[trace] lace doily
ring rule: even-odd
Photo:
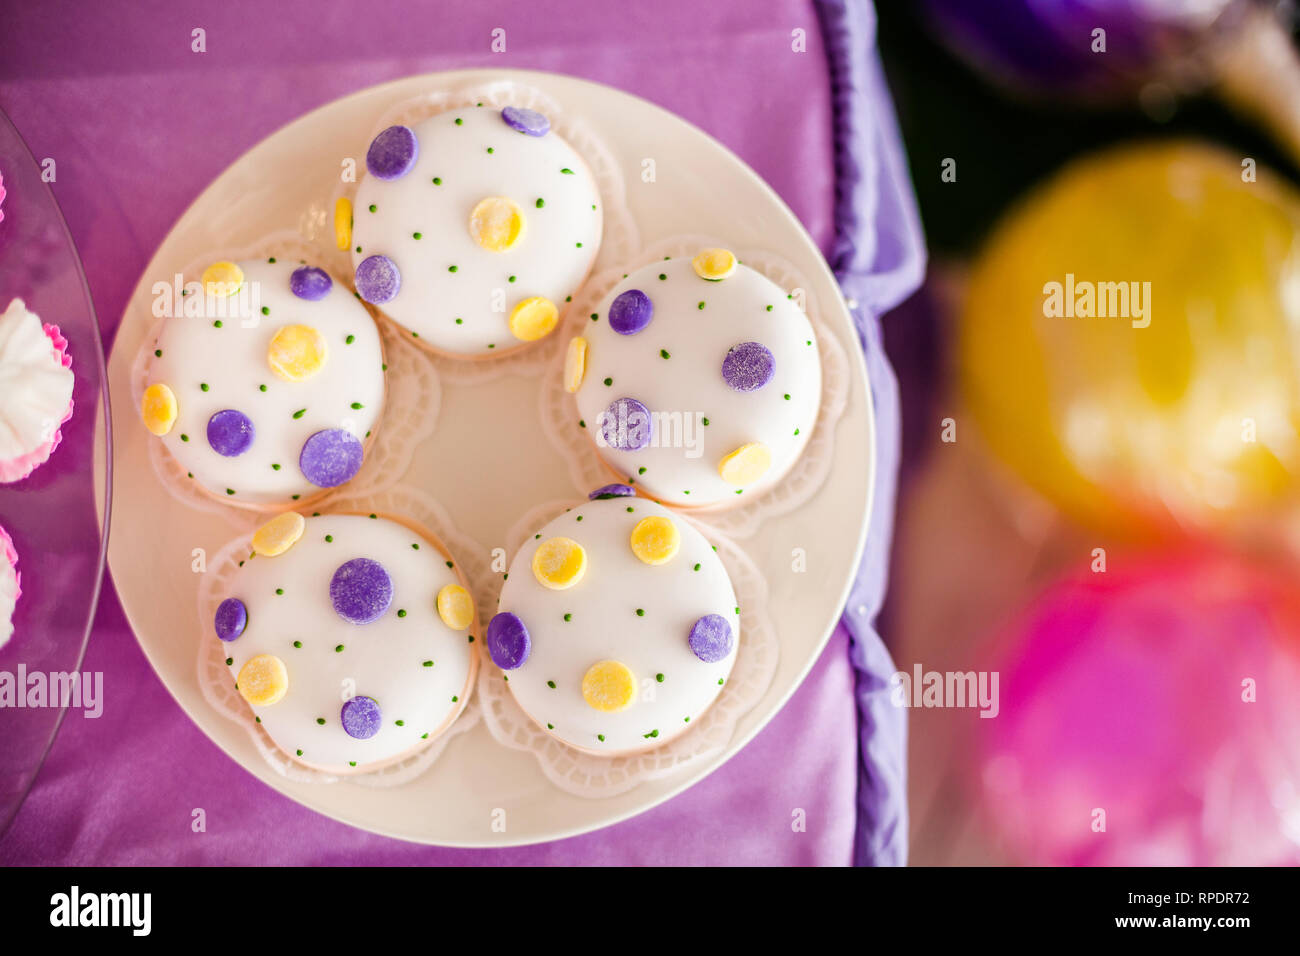
[[[603,212],[603,235],[593,274],[630,259],[640,248],[639,231],[627,205],[625,185],[621,168],[601,138],[580,119],[566,112],[559,103],[536,87],[511,81],[499,81],[447,91],[433,91],[395,104],[380,117],[365,142],[384,129],[395,124],[410,125],[451,109],[482,104],[496,108],[512,105],[543,112],[551,122],[552,129],[577,150],[591,169],[600,193]],[[426,352],[442,377],[451,382],[476,384],[489,382],[507,374],[530,375],[540,373],[561,349],[559,329],[576,304],[563,305],[558,329],[540,343],[490,358],[463,359]],[[324,256],[336,274],[350,277],[353,273],[350,253],[336,249],[333,222],[333,203],[339,198],[353,199],[359,183],[342,183],[326,208],[310,210],[300,223],[301,232],[318,247],[317,258]]]
[[[523,712],[508,689],[501,670],[484,654],[481,659],[476,698],[493,739],[509,748],[532,753],[546,777],[566,792],[583,797],[600,798],[622,793],[641,783],[676,772],[686,764],[721,752],[732,738],[738,720],[764,696],[775,674],[779,647],[776,635],[767,613],[768,586],[760,570],[738,546],[700,522],[691,521],[714,545],[733,583],[741,607],[740,640],[733,670],[716,702],[685,733],[664,746],[633,756],[601,757],[581,753],[546,733]],[[507,532],[507,550],[512,556],[535,530],[565,510],[572,502],[549,502],[531,510]],[[494,612],[503,583],[503,574],[495,572],[479,593],[481,620],[488,621]]]
[[[466,708],[444,733],[416,754],[375,771],[343,777],[300,765],[274,743],[234,686],[221,642],[212,632],[212,621],[218,605],[229,592],[229,585],[239,563],[251,550],[251,528],[211,556],[198,588],[197,607],[201,635],[197,657],[197,677],[202,696],[219,714],[243,726],[266,762],[280,775],[295,782],[334,783],[342,780],[379,789],[409,783],[432,766],[452,738],[473,728],[481,718],[481,707],[472,694]],[[420,491],[403,486],[394,486],[372,492],[343,494],[330,500],[331,512],[382,513],[411,522],[438,539],[450,552],[477,595],[490,586],[488,566],[477,543],[458,530],[442,506]],[[476,642],[473,653],[479,654],[480,642]]]
[[[803,290],[805,311],[814,329],[822,367],[822,396],[815,427],[799,459],[780,482],[736,507],[673,508],[729,535],[742,538],[753,534],[765,519],[794,510],[812,497],[825,482],[833,461],[835,429],[847,406],[852,381],[848,354],[826,321],[806,280],[790,263],[771,253],[759,250],[735,250],[739,259],[789,292]],[[563,387],[564,351],[556,350],[541,380],[538,407],[545,434],[566,461],[576,490],[585,491],[620,478],[601,460],[589,435],[577,426],[578,413],[573,398]],[[702,248],[727,245],[725,241],[705,236],[681,236],[655,243],[624,264],[593,276],[575,298],[569,318],[553,335],[566,343],[573,334],[580,334],[581,317],[595,310],[597,305],[630,271],[666,257],[692,256]]]
[[[441,389],[438,375],[427,354],[402,336],[387,321],[379,321],[379,327],[387,369],[385,409],[366,450],[363,466],[348,485],[294,502],[294,507],[335,508],[334,498],[364,490],[378,490],[394,483],[408,468],[417,445],[434,432],[441,403]],[[147,444],[150,463],[168,493],[188,507],[228,515],[234,510],[263,513],[286,506],[224,500],[202,488],[165,448],[162,442],[151,440]],[[182,270],[183,282],[198,281],[205,266],[222,257],[234,261],[272,256],[310,262],[320,261],[319,250],[294,233],[283,232],[270,235],[244,249],[218,251]],[[139,409],[146,385],[148,364],[164,319],[157,321],[145,337],[133,361],[130,380],[133,407]],[[245,521],[236,520],[237,525],[250,524],[258,518],[250,517]]]

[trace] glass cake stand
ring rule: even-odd
[[[41,169],[8,117],[0,110],[0,171],[7,194],[0,209],[0,312],[17,296],[45,321],[59,326],[68,343],[75,375],[73,416],[62,428],[63,440],[51,458],[23,481],[0,485],[0,524],[8,530],[18,551],[22,593],[16,608],[14,636],[0,651],[0,681],[7,671],[26,703],[23,675],[71,674],[80,670],[99,596],[105,562],[111,480],[110,438],[96,439],[96,416],[109,414],[106,377],[99,331],[81,262],[51,189],[41,178]],[[0,836],[5,832],[31,787],[67,711],[61,700],[47,700],[44,706],[0,706]]]

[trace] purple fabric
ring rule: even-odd
[[[86,4],[50,0],[9,9],[0,36],[0,102],[38,156],[57,158],[56,192],[82,255],[107,341],[111,339],[134,284],[172,223],[207,183],[245,150],[303,112],[362,87],[418,72],[469,67],[534,68],[580,75],[646,97],[698,125],[744,157],[782,196],[844,274],[873,317],[908,291],[911,235],[896,152],[852,190],[857,218],[836,233],[831,91],[827,57],[811,0],[701,4],[694,0],[659,0],[655,4],[563,3],[547,0],[468,5],[457,9],[374,0],[362,4],[230,2],[184,10],[175,0]],[[724,767],[669,803],[617,827],[552,844],[509,850],[459,851],[417,846],[371,835],[322,818],[268,788],[227,759],[182,713],[144,660],[111,589],[105,591],[84,667],[105,672],[106,712],[96,721],[71,712],[36,785],[0,848],[0,862],[83,864],[697,863],[848,864],[852,858],[858,761],[848,629],[841,625],[799,691],[761,734]],[[864,704],[863,717],[881,727],[862,753],[890,769],[868,789],[868,828],[887,827],[876,862],[901,860],[901,729]],[[875,609],[881,588],[890,508],[881,504],[873,521],[868,583],[855,599]],[[886,396],[892,381],[875,336],[867,344],[885,455],[897,438]],[[866,646],[863,625],[849,621],[857,638],[852,659],[876,679],[891,671],[880,643]],[[874,123],[888,123],[888,105],[875,73],[859,87],[859,106]],[[893,130],[873,125],[851,149],[893,148]],[[892,459],[882,457],[880,502],[892,502]],[[870,32],[850,39],[856,60],[871,62]],[[840,252],[847,235],[872,256],[849,263]],[[490,53],[491,30],[507,29],[508,53]],[[207,809],[208,833],[190,832],[190,811]],[[190,52],[191,29],[207,30],[207,53]],[[807,53],[792,52],[792,30],[805,30]],[[806,812],[807,832],[791,830],[793,809]],[[872,222],[885,226],[878,240],[870,241]]]
[[[874,625],[885,599],[899,462],[901,418],[897,381],[884,350],[879,317],[920,287],[926,265],[923,238],[890,99],[876,52],[874,11],[865,0],[818,0],[832,71],[836,120],[837,234],[827,258],[844,288],[861,335],[875,410],[876,487],[864,558],[840,624],[852,635],[851,654],[855,670],[860,742],[857,827],[854,858],[858,865],[901,865],[906,862],[907,838],[906,765],[906,711],[891,704],[889,678],[896,668]]]

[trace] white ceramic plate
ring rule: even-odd
[[[110,360],[115,481],[109,561],[122,604],[148,660],[187,714],[244,769],[305,806],[350,825],[413,841],[452,846],[503,846],[554,840],[607,826],[649,809],[702,779],[745,745],[779,710],[811,667],[834,627],[862,550],[873,481],[871,405],[857,339],[838,287],[814,243],[785,204],[750,168],[707,134],[646,101],[601,85],[557,75],[520,71],[465,71],[422,75],[370,88],[318,109],[275,133],[227,168],[187,210],[161,245],[132,295]],[[327,785],[290,782],[267,766],[243,728],[215,712],[203,699],[196,677],[195,575],[191,569],[191,549],[203,546],[210,555],[235,534],[221,515],[188,509],[165,493],[149,465],[146,435],[130,399],[129,366],[150,326],[150,285],[214,250],[250,244],[270,232],[296,228],[302,210],[327,202],[336,187],[341,130],[353,131],[347,142],[364,137],[384,110],[417,94],[497,79],[517,80],[544,90],[599,132],[625,172],[629,207],[646,245],[681,233],[726,236],[735,248],[765,248],[785,258],[804,275],[834,333],[851,356],[852,382],[848,407],[838,425],[831,477],[813,498],[740,542],[768,578],[771,618],[781,645],[777,673],[763,699],[741,718],[726,751],[614,797],[591,799],[569,795],[547,782],[532,755],[498,746],[482,723],[452,741],[431,770],[407,785],[382,790],[345,782]],[[511,425],[511,410],[536,406],[539,379],[510,375],[485,384],[444,384],[437,431],[419,447],[404,481],[437,496],[460,528],[487,549],[504,545],[507,529],[540,502],[579,497],[563,462],[539,429]],[[657,160],[657,182],[643,184],[638,173],[646,156]],[[508,809],[508,832],[492,832],[493,808]],[[807,551],[809,572],[792,572],[793,548]],[[444,467],[465,448],[475,450],[471,467]],[[510,434],[509,442],[483,442],[491,434]]]

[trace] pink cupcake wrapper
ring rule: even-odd
[[[12,539],[3,526],[0,526],[0,556],[14,569],[16,586],[15,601],[21,596],[21,572],[17,570],[18,555]]]
[[[49,458],[62,441],[61,427],[73,416],[74,402],[70,399],[67,411],[50,440],[30,452],[12,459],[0,461],[0,482],[9,483],[24,479]],[[72,358],[67,349],[69,344],[57,325],[45,323],[42,328],[52,342],[54,358],[65,368],[71,368]]]

